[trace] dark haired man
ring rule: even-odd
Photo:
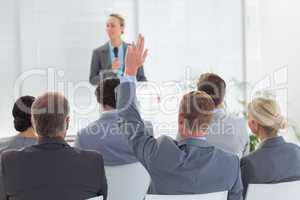
[[[95,91],[96,98],[102,112],[100,118],[95,121],[91,123],[86,127],[80,130],[77,135],[75,142],[76,147],[88,150],[93,150],[97,151],[101,153],[104,159],[104,164],[110,166],[129,164],[137,162],[136,158],[128,144],[128,142],[120,130],[119,125],[119,119],[118,112],[116,109],[116,104],[115,89],[119,86],[120,80],[117,78],[107,78],[100,82]],[[151,123],[146,121],[147,133],[151,136],[153,132]]]

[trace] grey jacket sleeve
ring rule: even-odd
[[[239,159],[240,158],[236,157],[237,168],[236,172],[237,170],[237,177],[233,186],[229,192],[228,190],[228,198],[226,199],[231,200],[242,200],[243,198],[243,188],[241,176],[241,172],[239,163]]]
[[[146,167],[150,164],[151,157],[155,156],[158,150],[157,140],[152,136],[147,133],[146,127],[141,117],[136,105],[136,88],[135,83],[131,82],[125,82],[121,83],[117,89],[117,109],[119,113],[120,121],[121,119],[120,126],[122,131],[126,136],[128,138],[128,142],[138,160]]]
[[[91,64],[90,69],[89,82],[93,85],[97,85],[100,79],[99,74],[100,69],[101,71],[101,65],[100,58],[96,50],[94,50],[92,56]]]

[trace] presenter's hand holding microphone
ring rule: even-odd
[[[113,50],[114,58],[112,62],[112,68],[113,72],[117,73],[118,70],[120,66],[120,62],[118,58],[118,49],[119,51],[118,47],[114,47]]]
[[[144,62],[146,58],[148,53],[148,49],[144,50],[144,38],[140,33],[139,35],[136,42],[132,42],[132,44],[128,46],[128,48],[126,52],[125,63],[125,76],[127,75],[132,76],[136,76],[137,73],[139,68]]]

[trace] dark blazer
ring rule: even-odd
[[[107,41],[107,43],[94,50],[93,52],[90,71],[89,80],[92,85],[97,85],[99,82],[99,80],[112,76],[117,76],[111,71],[112,63],[110,53],[109,44]],[[143,66],[141,66],[138,71],[137,76],[136,76],[138,81],[147,81],[146,77],[145,76]],[[123,42],[123,46],[125,54],[124,55],[124,60],[125,58],[126,52],[128,45],[127,43]]]
[[[125,82],[120,84],[117,91],[117,107],[121,121],[122,132],[127,136],[128,142],[137,158],[144,166],[148,171],[151,178],[151,183],[148,192],[150,194],[180,195],[181,194],[200,194],[213,192],[228,191],[228,200],[241,200],[243,190],[240,171],[239,158],[236,156],[218,149],[211,145],[207,141],[196,138],[192,138],[177,142],[171,138],[166,136],[155,138],[146,134],[145,125],[140,115],[135,103],[136,91],[134,83]]]
[[[300,147],[294,144],[288,143],[281,137],[271,138],[264,141],[256,151],[241,159],[241,165],[242,177],[244,188],[244,197],[247,190],[248,184],[263,184],[285,182],[291,181],[300,180]]]
[[[84,151],[70,147],[64,140],[56,138],[39,139],[38,144],[18,151],[16,150],[3,153],[2,158],[2,168],[5,192],[8,199],[19,200],[32,200],[36,199],[51,200],[81,200],[103,195],[105,200],[107,195],[107,186],[102,155],[98,153],[90,151]]]

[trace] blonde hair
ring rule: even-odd
[[[180,104],[180,108],[179,113],[183,114],[187,128],[192,131],[200,131],[198,130],[206,131],[212,119],[213,115],[213,110],[215,109],[215,105],[213,99],[206,93],[202,91],[195,91],[185,94],[183,97]]]
[[[258,97],[260,98],[255,98],[248,106],[248,111],[249,113],[254,119],[256,121],[271,134],[275,134],[277,133],[279,129],[283,129],[287,127],[287,123],[286,119],[282,116],[281,111],[276,101],[272,100],[273,99]]]

